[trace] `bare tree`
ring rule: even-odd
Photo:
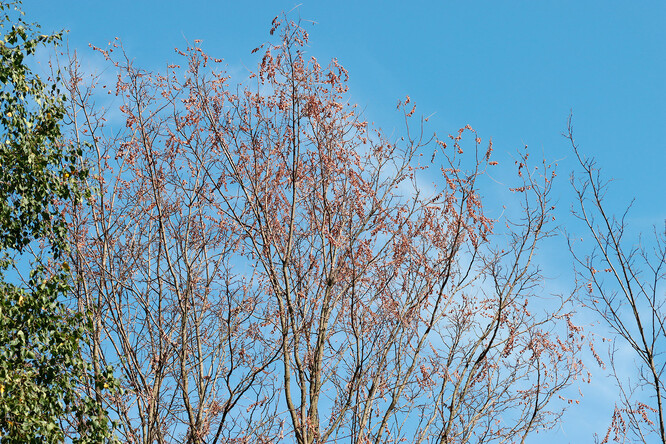
[[[611,424],[602,442],[613,440],[620,442],[630,439],[646,442],[657,439],[666,444],[664,423],[665,379],[666,314],[663,282],[666,275],[666,232],[654,231],[652,240],[641,237],[633,238],[628,218],[630,205],[619,219],[608,211],[604,199],[610,183],[602,178],[594,160],[584,157],[574,139],[572,123],[569,117],[567,136],[582,169],[580,174],[572,176],[571,182],[577,196],[577,205],[572,213],[587,226],[593,245],[593,249],[584,249],[569,239],[570,247],[579,266],[578,274],[584,285],[578,293],[587,306],[596,311],[615,336],[609,355],[611,367],[619,389],[619,402],[615,407]],[[627,346],[631,348],[638,370],[634,377],[626,378],[626,371],[617,368],[616,356],[617,348]]]
[[[535,256],[539,243],[550,234],[552,172],[547,164],[531,169],[524,154],[517,163],[519,184],[513,189],[522,204],[517,220],[492,220],[483,213],[480,188],[487,168],[500,168],[469,125],[445,140],[424,136],[423,120],[415,124],[409,97],[398,105],[406,119],[406,136],[392,141],[360,118],[357,108],[348,104],[346,71],[335,59],[326,68],[304,54],[308,35],[298,24],[275,20],[270,34],[279,31],[278,43],[262,45],[261,64],[245,84],[232,84],[228,74],[196,44],[182,53],[187,66],[171,65],[164,76],[139,70],[114,47],[101,51],[117,70],[118,80],[111,92],[121,100],[122,126],[106,121],[101,106],[94,103],[94,84],[85,83],[74,62],[71,66],[71,134],[80,144],[88,143],[97,192],[87,207],[71,208],[79,304],[97,316],[92,360],[117,365],[127,392],[110,405],[122,424],[123,435],[129,442],[278,442],[285,438],[299,443],[348,442],[522,442],[532,432],[551,427],[567,404],[558,398],[580,373],[580,329],[571,323],[568,299],[545,296]],[[463,150],[465,133],[474,137]]]
[[[240,240],[212,196],[212,186],[198,165],[209,146],[197,143],[198,133],[186,134],[175,124],[180,136],[194,138],[187,152],[173,143],[177,135],[170,133],[169,125],[179,118],[176,110],[180,103],[179,85],[171,85],[172,79],[149,75],[126,66],[115,90],[123,98],[122,112],[128,116],[126,129],[119,131],[104,125],[105,117],[94,105],[91,90],[82,89],[82,76],[76,64],[71,65],[71,123],[77,143],[89,143],[88,160],[95,173],[89,186],[97,191],[87,206],[73,208],[71,219],[76,250],[72,259],[77,275],[76,294],[81,308],[92,312],[95,319],[94,345],[90,356],[97,367],[111,362],[123,376],[125,396],[113,400],[111,407],[120,420],[122,436],[126,442],[204,442],[226,442],[227,438],[248,433],[261,438],[274,413],[270,401],[278,395],[270,371],[280,346],[280,338],[264,328],[270,322],[270,305],[264,304],[263,278],[233,262]],[[145,93],[156,85],[172,88],[173,97],[168,97],[155,109],[155,99]],[[235,410],[248,410],[244,416],[229,415]]]

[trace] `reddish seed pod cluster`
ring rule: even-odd
[[[580,374],[581,331],[570,322],[567,300],[553,299],[548,310],[527,310],[527,301],[542,278],[532,261],[538,245],[548,233],[550,181],[527,167],[527,156],[521,158],[522,211],[506,232],[496,232],[495,221],[484,213],[481,188],[487,165],[498,165],[469,124],[450,137],[452,145],[426,135],[413,122],[416,109],[409,96],[397,106],[405,116],[406,135],[396,142],[365,121],[348,99],[348,73],[335,59],[325,66],[305,54],[307,31],[283,17],[274,21],[270,32],[276,41],[256,48],[258,67],[246,83],[235,83],[215,59],[205,54],[199,43],[178,53],[185,60],[161,74],[142,71],[110,51],[100,51],[118,70],[114,93],[119,97],[112,124],[101,120],[103,113],[82,81],[71,82],[73,137],[91,142],[85,159],[93,167],[96,192],[87,206],[68,209],[72,222],[73,260],[79,303],[95,314],[98,323],[92,353],[100,362],[114,363],[123,376],[124,393],[111,404],[127,442],[279,442],[282,438],[301,443],[328,442],[343,439],[355,442],[455,442],[492,436],[511,441],[548,427],[564,406],[548,402]],[[506,421],[494,421],[507,408],[512,412]]]

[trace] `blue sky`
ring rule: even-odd
[[[574,164],[570,147],[561,134],[572,109],[576,138],[585,154],[596,157],[605,177],[617,179],[608,197],[608,205],[619,213],[633,197],[637,198],[631,220],[634,229],[648,232],[653,224],[662,227],[666,216],[666,197],[663,172],[666,154],[666,2],[660,1],[420,1],[337,1],[302,1],[295,14],[317,23],[309,28],[311,38],[309,52],[323,62],[335,56],[350,72],[351,99],[365,109],[365,117],[389,132],[400,127],[400,117],[395,111],[396,102],[408,94],[418,105],[417,111],[426,116],[435,113],[429,128],[443,136],[469,123],[485,141],[492,136],[497,154],[506,158],[527,143],[533,155],[559,161],[559,182],[557,190],[561,221],[571,223],[566,213],[572,198],[567,181]],[[252,49],[267,40],[271,19],[282,11],[290,11],[298,2],[280,0],[251,2],[151,0],[101,2],[65,0],[26,0],[24,7],[29,19],[39,22],[46,31],[68,29],[69,47],[85,54],[89,43],[100,46],[119,36],[128,54],[146,69],[161,69],[177,58],[173,48],[186,46],[186,40],[203,39],[203,48],[213,56],[225,59],[231,70],[243,71],[243,65],[253,67],[257,57],[249,55]],[[569,412],[562,427],[546,437],[540,435],[533,442],[590,442],[593,431],[602,433],[611,411],[610,398],[599,395],[609,383],[598,379],[594,390],[588,390],[583,405]],[[567,282],[559,281],[557,285],[566,291]]]
[[[85,52],[88,42],[100,46],[119,36],[129,55],[146,68],[162,68],[177,57],[172,49],[185,46],[186,40],[203,39],[204,49],[238,69],[256,63],[249,51],[267,40],[271,18],[300,4],[297,14],[318,24],[311,27],[310,52],[322,61],[336,56],[350,72],[352,99],[365,109],[366,117],[389,131],[399,125],[395,102],[409,93],[423,115],[435,114],[431,128],[444,135],[470,123],[484,139],[492,136],[497,150],[511,152],[524,144],[551,160],[562,159],[560,170],[563,180],[572,168],[569,147],[561,136],[569,111],[573,109],[577,140],[585,152],[596,157],[605,174],[619,181],[613,192],[620,206],[637,197],[635,214],[648,227],[663,220],[666,214],[661,170],[666,157],[666,3],[659,1],[476,1],[472,2],[424,1],[409,5],[404,1],[330,2],[255,1],[251,2],[198,1],[194,7],[177,0],[93,2],[63,0],[57,1],[26,1],[26,12],[47,29],[69,29],[69,46]]]

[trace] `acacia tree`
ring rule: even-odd
[[[28,63],[38,47],[56,45],[61,35],[38,35],[39,26],[24,22],[18,3],[0,2],[0,27],[3,31],[0,43],[0,364],[0,443],[62,442],[66,438],[73,442],[104,442],[112,438],[111,422],[98,399],[110,395],[108,388],[114,384],[109,369],[104,368],[93,371],[81,355],[80,349],[88,325],[85,315],[67,311],[62,301],[69,290],[68,265],[63,261],[68,250],[67,225],[58,207],[59,201],[76,202],[83,193],[74,179],[74,175],[86,175],[76,167],[79,151],[62,143],[59,124],[63,114],[62,97],[57,88],[31,72]]]
[[[413,124],[415,109],[408,98],[398,104],[406,119],[406,136],[392,141],[360,118],[357,108],[347,103],[347,71],[334,59],[326,68],[305,54],[308,34],[297,24],[276,19],[270,34],[279,33],[278,43],[262,45],[260,66],[246,82],[234,85],[219,61],[206,55],[197,43],[181,53],[186,66],[171,65],[164,75],[138,70],[116,45],[100,51],[119,73],[110,95],[119,97],[122,120],[97,104],[100,78],[85,79],[74,59],[70,66],[70,137],[93,146],[86,159],[94,170],[88,186],[98,188],[89,205],[70,208],[78,303],[96,315],[91,359],[101,365],[112,363],[123,372],[125,395],[110,400],[127,442],[276,442],[287,439],[299,442],[460,442],[523,441],[532,432],[553,426],[567,402],[557,399],[580,373],[580,329],[571,323],[567,299],[549,298],[547,311],[540,306],[542,277],[534,259],[539,243],[550,234],[552,170],[527,167],[527,153],[517,163],[520,182],[513,190],[523,204],[516,220],[492,220],[483,213],[480,188],[487,168],[500,168],[469,125],[443,140],[424,137],[423,121]],[[465,134],[473,136],[468,148],[462,139]]]
[[[618,218],[608,211],[604,199],[610,182],[603,180],[594,159],[584,157],[574,139],[572,123],[569,118],[567,135],[582,170],[580,174],[572,176],[571,182],[577,197],[577,204],[572,213],[588,227],[593,247],[587,250],[569,240],[571,250],[579,267],[578,274],[584,287],[578,292],[585,305],[596,311],[615,336],[609,355],[612,372],[619,389],[620,399],[614,410],[611,424],[602,442],[614,441],[621,442],[631,439],[646,442],[657,439],[666,444],[664,413],[666,398],[666,354],[666,311],[663,286],[666,275],[666,231],[659,233],[655,227],[653,240],[640,238],[637,242],[627,239],[631,234],[627,219],[629,208]],[[632,349],[638,371],[634,379],[625,379],[625,372],[617,367],[615,356],[618,346]]]

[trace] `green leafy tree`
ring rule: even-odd
[[[85,316],[68,310],[62,302],[69,289],[70,275],[66,257],[67,222],[60,213],[59,204],[82,199],[84,192],[78,185],[85,172],[77,166],[80,150],[62,143],[59,124],[63,116],[63,97],[55,85],[44,81],[31,71],[28,62],[38,48],[57,45],[62,34],[40,35],[38,25],[25,22],[17,2],[0,2],[0,370],[0,443],[106,442],[113,439],[112,424],[103,406],[104,397],[112,396],[115,385],[111,370],[94,368],[82,357],[81,351],[91,325]]]

